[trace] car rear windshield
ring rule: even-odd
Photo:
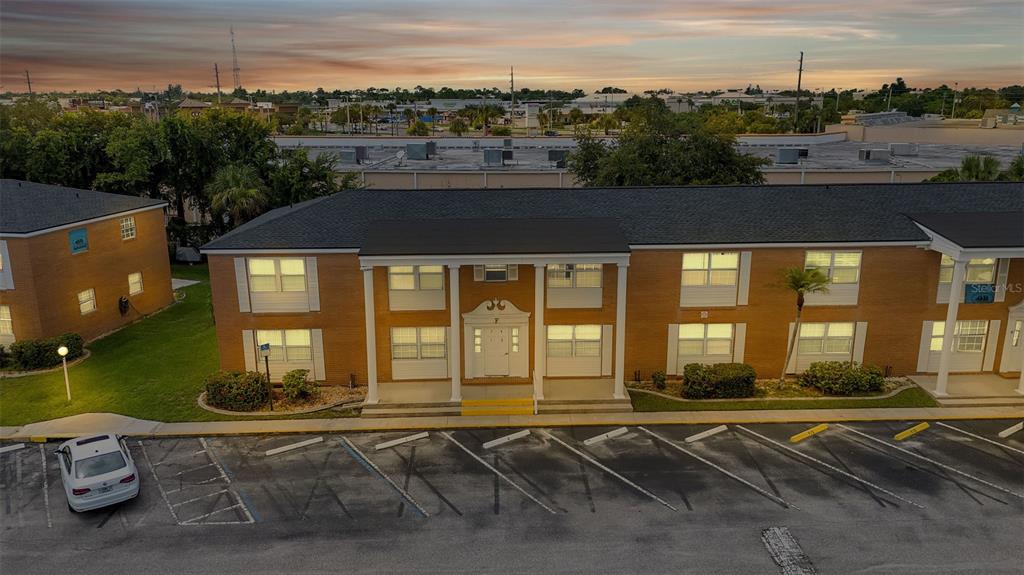
[[[108,453],[87,458],[81,460],[76,463],[75,473],[75,477],[79,479],[88,478],[112,472],[125,467],[126,463],[123,455],[118,451]]]

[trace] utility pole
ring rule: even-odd
[[[219,105],[221,102],[221,87],[219,77],[219,72],[217,63],[214,63],[215,82],[215,86],[217,91],[218,103]]]
[[[236,90],[241,87],[240,74],[240,68],[238,62],[233,29],[233,26],[229,27],[230,33],[233,62],[233,66],[232,70],[233,74],[234,89]]]
[[[886,112],[891,111],[891,100],[893,85],[893,83],[890,83],[889,86],[887,99],[887,103]]]
[[[30,96],[34,94],[33,93],[31,81],[30,74],[28,70],[25,70],[25,76],[28,87],[28,92]]]
[[[511,106],[510,114],[514,127],[515,119],[515,99],[514,76],[514,67],[510,67],[510,84]]]
[[[800,55],[798,73],[798,81],[797,86],[795,107],[794,116],[794,132],[799,132],[799,110],[803,68],[804,52],[801,50]]]

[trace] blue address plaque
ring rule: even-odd
[[[965,293],[964,304],[980,304],[993,303],[995,294],[995,284],[990,284],[971,283],[965,285]]]
[[[88,237],[86,228],[78,228],[70,231],[69,234],[69,240],[70,250],[72,254],[76,254],[88,251]]]

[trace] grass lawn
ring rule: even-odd
[[[917,407],[937,407],[937,403],[928,393],[917,387],[912,387],[891,397],[879,399],[853,399],[841,398],[806,400],[725,401],[679,401],[641,392],[630,391],[631,402],[635,411],[643,412],[664,411],[745,410],[778,409],[827,409]]]
[[[180,290],[184,298],[161,312],[87,345],[93,355],[69,370],[73,402],[67,405],[61,370],[44,374],[0,380],[0,426],[14,426],[88,412],[108,412],[164,422],[245,419],[209,413],[196,405],[204,376],[218,370],[219,360],[212,313],[208,271],[206,265],[175,266],[172,277],[197,280],[203,282]],[[348,414],[325,411],[303,417],[329,417]]]

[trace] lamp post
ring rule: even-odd
[[[67,400],[69,404],[72,400],[67,367],[66,357],[69,352],[68,348],[62,345],[58,348],[57,353],[61,357],[66,390]]]

